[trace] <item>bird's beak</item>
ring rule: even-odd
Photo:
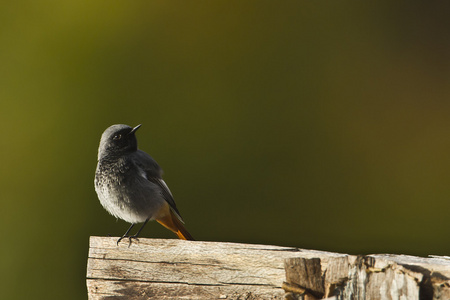
[[[131,130],[129,134],[133,134],[140,128],[142,124],[140,124],[138,125]]]

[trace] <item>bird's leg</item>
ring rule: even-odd
[[[132,238],[136,238],[137,239],[140,233],[149,220],[151,218],[148,218],[148,220],[147,218],[141,227],[136,234],[132,236]]]
[[[134,239],[138,240],[138,237],[140,233],[149,220],[151,218],[146,219],[145,221],[138,231],[135,235],[127,237],[129,238],[129,248],[130,246],[133,238]]]
[[[131,225],[122,237],[120,237],[117,241],[117,247],[119,243],[119,242],[123,239],[128,237],[129,239],[128,233],[129,233],[132,228],[133,228],[135,224],[131,224]],[[130,243],[131,245],[131,241],[130,239]]]

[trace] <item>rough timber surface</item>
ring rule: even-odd
[[[91,237],[87,271],[88,299],[265,299],[421,299],[450,299],[450,259],[446,257],[421,258],[412,256],[383,254],[359,256],[278,246],[213,242],[186,241],[171,239],[142,239],[128,247],[127,241],[116,245],[117,237]]]
[[[325,252],[301,250],[296,248],[262,245],[215,242],[186,241],[173,239],[149,239],[141,238],[129,248],[127,241],[116,245],[117,237],[91,237],[87,273],[87,283],[89,299],[147,299],[152,297],[156,299],[284,299],[284,291],[281,286],[285,278],[284,259],[298,256],[301,252],[303,257],[326,257],[334,254]]]
[[[287,292],[287,299],[301,299],[300,295],[305,299],[379,299],[430,300],[435,299],[450,300],[450,260],[443,257],[424,258],[404,255],[378,254],[377,255],[333,257],[324,261],[318,257],[310,259],[297,257],[285,260],[286,274],[286,281],[283,286]]]

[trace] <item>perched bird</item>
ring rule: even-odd
[[[130,247],[132,239],[136,239],[149,220],[154,220],[175,233],[180,239],[189,240],[194,240],[183,225],[184,223],[177,208],[171,192],[162,178],[162,170],[155,160],[148,154],[138,149],[135,133],[141,125],[133,128],[127,125],[117,124],[109,127],[102,134],[98,151],[98,162],[95,175],[95,189],[101,204],[110,214],[132,224],[122,237],[118,239],[117,246],[123,238],[128,238]],[[135,223],[144,223],[135,235],[128,235]]]

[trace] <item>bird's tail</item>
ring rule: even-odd
[[[168,204],[163,210],[165,210],[165,213],[159,215],[155,220],[162,225],[176,234],[180,239],[187,240],[194,240],[194,239],[184,226],[181,220],[173,213],[172,208],[171,210]]]

